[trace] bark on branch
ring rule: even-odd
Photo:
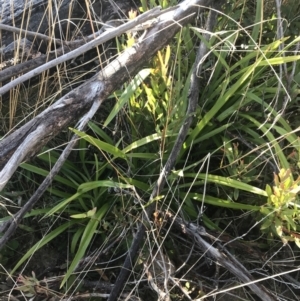
[[[182,2],[176,9],[169,11],[159,16],[155,25],[147,33],[143,40],[127,50],[95,76],[76,89],[67,94],[35,118],[7,137],[0,142],[0,168],[2,168],[0,175],[0,190],[2,190],[20,163],[37,154],[38,150],[63,129],[79,118],[90,109],[94,103],[100,103],[106,99],[110,94],[128,80],[136,75],[146,62],[150,58],[160,49],[169,43],[176,33],[180,30],[182,26],[190,22],[195,16],[198,9],[197,5],[207,5],[213,1],[205,0],[195,0]],[[13,228],[15,228],[23,216],[17,213],[18,218]],[[28,138],[34,136],[36,143],[30,144]],[[0,243],[0,247],[8,239],[7,235]],[[8,224],[1,226],[3,232],[7,228]],[[51,178],[54,174],[50,172]],[[14,231],[10,231],[10,236],[13,232]]]
[[[28,35],[26,31],[36,32],[48,36],[53,39],[55,38],[64,40],[69,38],[68,33],[71,33],[75,28],[80,28],[76,35],[83,37],[98,29],[95,21],[100,21],[104,23],[111,19],[120,18],[125,18],[127,12],[132,8],[138,8],[140,2],[137,0],[116,0],[112,1],[108,0],[92,1],[52,0],[16,0],[12,1],[8,0],[0,1],[1,23],[6,25],[15,27],[23,32],[22,37],[26,37],[33,42],[36,39],[41,40],[38,36],[33,37]],[[1,30],[1,47],[6,47],[17,39],[11,31]],[[93,12],[97,20],[90,20],[87,12]],[[89,7],[85,6],[89,3]]]

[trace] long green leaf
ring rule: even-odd
[[[98,135],[106,142],[110,144],[113,144],[113,141],[110,136],[105,133],[104,130],[103,130],[94,123],[93,122],[89,122],[88,125],[94,132]]]
[[[123,149],[123,151],[125,154],[139,147],[157,140],[161,139],[161,134],[153,134],[136,141],[135,141],[131,144],[127,146],[127,147]],[[173,134],[166,134],[165,137],[169,137],[177,135],[178,134],[171,133]]]
[[[262,25],[263,17],[263,2],[265,1],[257,0],[256,1],[256,15],[254,25],[252,29],[251,38],[252,36],[253,41],[257,41],[259,34],[262,34],[262,30],[263,24]],[[253,43],[251,40],[251,44]]]
[[[263,61],[259,62],[258,66],[278,65],[291,62],[298,61],[300,59],[300,55],[296,56],[292,56],[278,57],[272,58],[265,60],[261,60]]]
[[[26,253],[19,261],[15,266],[11,272],[12,275],[27,259],[33,255],[35,251],[39,250],[41,248],[60,234],[66,230],[71,226],[77,222],[75,221],[70,221],[58,227],[54,230],[52,231],[44,237],[27,251]]]
[[[251,185],[241,182],[237,180],[215,175],[208,174],[204,174],[200,173],[201,174],[191,173],[184,173],[184,177],[186,178],[188,177],[202,179],[208,182],[212,182],[216,184],[234,188],[253,193],[254,194],[263,196],[267,197],[267,193],[263,190]]]
[[[20,166],[24,169],[32,172],[36,174],[41,175],[46,177],[49,173],[49,171],[47,170],[42,169],[30,164],[26,163],[22,163]],[[54,180],[68,186],[69,187],[76,188],[76,185],[75,185],[70,181],[60,176],[56,176],[55,175]]]
[[[136,90],[141,83],[148,77],[151,72],[151,69],[147,68],[149,69],[144,69],[139,72],[130,83],[121,96],[104,123],[103,127],[107,127],[107,126],[111,121],[119,112],[129,100],[131,96],[133,96]]]
[[[129,184],[127,184],[116,182],[109,180],[104,180],[100,181],[94,181],[86,183],[81,184],[78,188],[78,193],[80,193],[81,194],[99,187],[117,188],[124,189],[129,189],[133,188],[133,186]]]
[[[215,205],[214,206],[229,208],[239,210],[251,210],[258,211],[262,208],[260,206],[256,206],[245,204],[234,202],[217,198],[207,195],[204,196],[200,194],[195,193],[190,195],[194,200],[202,202],[203,200],[205,204]]]
[[[98,139],[86,134],[86,133],[73,129],[71,129],[75,134],[84,139],[90,143],[98,148],[99,150],[104,151],[111,154],[116,158],[120,157],[121,158],[126,159],[126,157],[125,153],[113,145],[110,144],[102,141]]]
[[[86,251],[89,246],[91,241],[98,226],[100,221],[107,211],[109,207],[109,204],[106,204],[100,208],[86,226],[81,238],[80,244],[72,262],[68,269],[68,270],[60,286],[60,287],[64,287],[63,286],[71,275],[78,264],[79,262],[85,254]]]
[[[67,199],[60,202],[59,203],[59,204],[55,206],[45,214],[45,217],[48,217],[54,214],[55,213],[59,212],[68,204],[72,201],[75,200],[81,196],[83,194],[78,192],[76,193]]]

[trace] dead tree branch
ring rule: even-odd
[[[227,269],[227,270],[233,274],[250,288],[261,300],[266,301],[275,301],[279,299],[275,296],[265,288],[262,284],[258,283],[245,267],[233,256],[225,250],[221,251],[212,244],[217,241],[217,237],[211,244],[206,241],[203,237],[209,237],[211,240],[211,235],[207,233],[204,227],[200,227],[191,223],[186,222],[182,218],[178,217],[174,217],[169,211],[166,216],[172,224],[184,234],[188,236],[191,240],[196,242],[197,246],[203,251],[203,253],[212,258],[220,265]]]
[[[38,150],[63,129],[82,116],[95,103],[104,101],[108,96],[122,84],[132,77],[140,70],[147,60],[155,54],[159,49],[168,44],[181,27],[189,22],[195,15],[198,8],[194,5],[206,5],[212,1],[197,0],[182,2],[178,7],[163,14],[158,18],[156,24],[147,33],[143,41],[128,49],[95,76],[76,89],[70,92],[35,118],[7,137],[0,142],[0,167],[3,167],[0,173],[0,190],[2,190],[20,163],[37,154]],[[24,212],[16,214],[17,220],[13,219],[1,227],[2,232],[10,226],[12,230],[8,234],[0,240],[0,249],[12,234],[23,216]],[[38,193],[39,197],[52,181],[53,172],[50,170],[49,178],[45,179],[47,184]],[[33,148],[28,141],[29,135],[34,135],[38,132],[39,135],[34,139],[40,143],[34,143]],[[161,178],[162,182],[172,166],[168,160],[166,171],[162,174]],[[179,137],[180,143],[184,142],[182,136]],[[36,197],[31,204],[37,201]],[[172,157],[172,161],[176,160]]]
[[[0,89],[0,96],[1,96],[16,86],[33,77],[38,75],[47,70],[60,64],[77,57],[86,52],[97,46],[122,34],[132,29],[138,25],[151,19],[155,18],[159,15],[163,13],[160,7],[157,7],[152,10],[148,11],[132,20],[114,29],[105,32],[98,37],[76,49],[51,61],[50,61],[43,65],[38,67],[31,71],[13,80]]]

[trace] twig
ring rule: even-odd
[[[27,73],[32,70],[36,68],[36,66],[43,66],[46,62],[54,60],[63,55],[67,55],[69,53],[73,50],[78,48],[93,40],[97,37],[101,35],[105,30],[105,23],[102,28],[97,32],[84,38],[68,41],[61,42],[61,47],[56,49],[55,50],[45,54],[42,54],[36,57],[21,63],[9,67],[1,71],[0,72],[0,82],[2,82],[18,75],[22,73],[22,74]],[[52,39],[57,43],[58,43],[56,39]],[[106,24],[110,24],[109,20]]]
[[[174,225],[175,225],[185,234],[192,238],[196,243],[199,248],[210,257],[211,257],[215,260],[221,265],[236,276],[243,282],[259,297],[264,301],[275,301],[278,299],[262,285],[258,283],[243,265],[233,256],[226,250],[224,248],[224,252],[220,252],[217,248],[205,241],[202,237],[203,236],[205,237],[210,236],[206,231],[204,227],[199,227],[190,222],[188,223],[180,217],[175,217],[169,212],[167,212],[166,215]]]
[[[105,32],[96,38],[82,46],[66,54],[43,65],[38,67],[31,71],[13,80],[0,89],[0,96],[9,91],[16,86],[33,77],[38,75],[46,70],[51,68],[68,60],[75,58],[85,52],[107,41],[124,33],[138,25],[146,21],[154,18],[162,14],[161,7],[155,7],[132,20],[114,29]]]
[[[110,295],[109,294],[97,293],[83,293],[85,294],[81,294],[70,297],[64,298],[65,299],[60,299],[60,301],[71,301],[87,299],[96,298],[106,298]]]
[[[61,40],[53,38],[43,34],[37,32],[27,31],[29,30],[20,29],[16,27],[8,25],[2,24],[0,22],[0,29],[17,33],[25,37],[27,36],[31,36],[35,38],[39,38],[39,39],[47,41],[54,42],[60,45],[63,43]]]

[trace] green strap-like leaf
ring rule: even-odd
[[[85,228],[84,232],[83,232],[78,250],[74,257],[73,261],[69,267],[67,272],[60,286],[61,287],[63,286],[71,275],[81,259],[83,258],[87,249],[90,245],[90,243],[97,228],[100,221],[107,211],[109,207],[109,204],[106,204],[100,208],[91,219]]]
[[[27,251],[25,255],[21,258],[10,273],[11,273],[11,275],[30,257],[39,249],[45,245],[56,237],[61,233],[63,232],[77,222],[75,221],[70,221],[60,226],[54,230],[52,231],[44,237]]]
[[[126,159],[126,157],[125,153],[113,145],[110,144],[102,141],[98,139],[86,134],[86,133],[73,129],[71,129],[75,134],[84,139],[90,143],[98,148],[99,150],[104,151],[111,154],[116,158],[120,157],[121,158]]]
[[[139,72],[130,83],[122,94],[118,101],[115,105],[111,112],[104,123],[104,127],[106,127],[111,121],[119,112],[129,100],[132,95],[133,97],[133,95],[140,84],[148,77],[151,72],[151,69],[147,68],[149,69],[144,69]]]

